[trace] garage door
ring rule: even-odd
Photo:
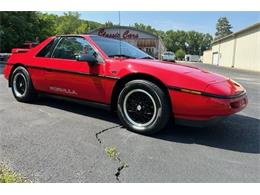
[[[212,64],[215,65],[219,65],[219,54],[217,53],[213,53],[213,60]]]

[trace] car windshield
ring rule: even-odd
[[[129,58],[148,59],[155,59],[149,55],[141,50],[137,48],[126,42],[114,39],[106,38],[98,36],[91,36],[92,40],[105,52],[107,56],[112,57],[124,57]]]

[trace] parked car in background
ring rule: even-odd
[[[162,60],[165,61],[175,62],[175,54],[173,52],[169,51],[165,52],[162,54]]]
[[[198,55],[192,55],[188,54],[186,55],[185,56],[185,61],[190,62],[199,62],[200,60],[200,56]]]
[[[177,123],[189,125],[204,124],[240,111],[246,107],[247,103],[246,90],[238,83],[228,78],[192,66],[160,61],[155,59],[144,52],[126,42],[92,35],[67,35],[51,37],[32,49],[15,49],[4,68],[4,76],[8,80],[14,96],[19,102],[28,102],[36,98],[37,94],[44,93],[61,98],[74,100],[116,111],[123,125],[128,129],[139,133],[148,134],[157,132],[164,128],[170,119]]]

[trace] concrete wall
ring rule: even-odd
[[[220,66],[231,67],[233,66],[233,61],[234,49],[234,45],[235,39],[230,39],[220,44],[219,60],[219,64]]]
[[[212,53],[217,52],[219,52],[220,46],[220,44],[214,44],[212,47]]]
[[[212,50],[207,50],[203,52],[203,63],[207,64],[211,64],[212,62]]]
[[[252,31],[242,34],[236,37],[236,45],[234,61],[234,67],[239,68],[251,70],[259,70],[260,72],[260,57],[259,59],[260,53],[260,28],[259,28]]]
[[[208,63],[212,64],[213,59],[213,53],[218,53],[218,65],[221,66],[239,68],[239,69],[254,70],[260,71],[260,25],[258,27],[244,31],[214,43],[211,50],[204,51],[203,56],[203,63]]]

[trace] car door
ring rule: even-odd
[[[68,96],[98,102],[104,102],[105,95],[104,88],[101,75],[103,75],[104,68],[104,64],[100,63],[95,65],[92,65],[85,61],[78,61],[77,56],[81,54],[92,53],[96,52],[94,49],[86,39],[82,37],[73,36],[71,37],[66,36],[61,38],[53,50],[51,56],[45,59],[40,63],[44,63],[43,75],[45,82],[47,88],[46,91],[52,94],[56,94],[64,96]]]

